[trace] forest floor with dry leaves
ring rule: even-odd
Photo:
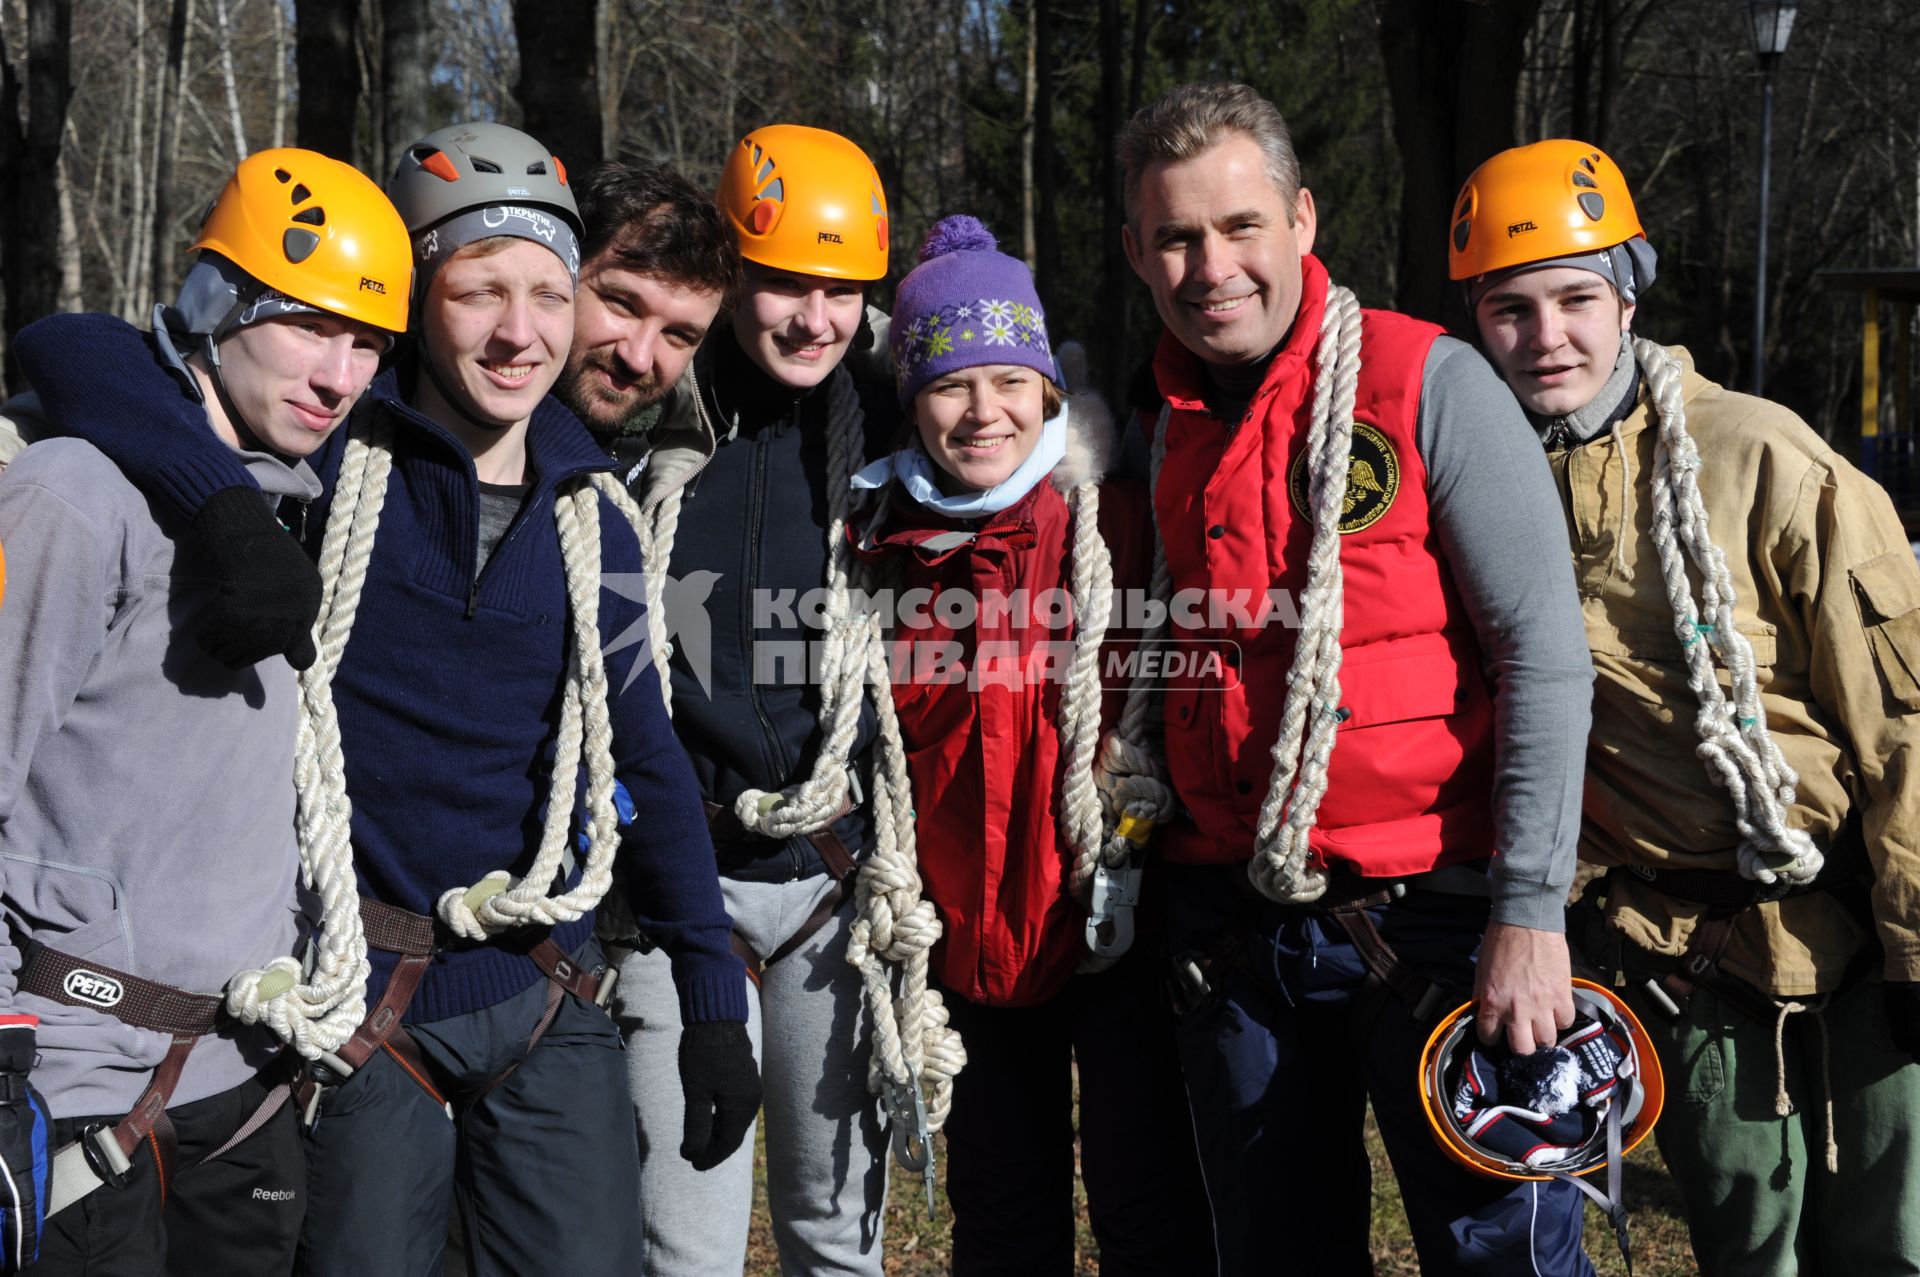
[[[1689,1277],[1697,1272],[1687,1240],[1678,1193],[1652,1140],[1648,1140],[1627,1159],[1625,1193],[1630,1210],[1635,1277]],[[951,1258],[950,1217],[943,1192],[939,1195],[936,1219],[928,1221],[923,1194],[896,1173],[885,1218],[885,1270],[889,1277],[931,1277],[948,1272]],[[1372,1247],[1377,1277],[1414,1277],[1420,1272],[1400,1200],[1400,1191],[1370,1116],[1366,1135],[1374,1176]],[[757,1172],[755,1204],[746,1277],[781,1277],[767,1209],[763,1175]],[[1589,1206],[1586,1235],[1588,1251],[1601,1277],[1623,1277],[1626,1271],[1606,1218]],[[1086,1219],[1084,1195],[1076,1188],[1078,1217],[1075,1277],[1098,1277],[1098,1251]]]

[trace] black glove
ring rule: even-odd
[[[23,1014],[0,1015],[0,1274],[14,1274],[36,1261],[51,1176],[51,1121],[45,1102],[27,1080],[36,1056],[37,1017]]]
[[[281,653],[296,670],[306,670],[317,658],[311,635],[323,597],[319,572],[296,540],[283,528],[257,489],[235,486],[215,493],[194,517],[193,525],[220,582],[219,596],[198,637],[203,649],[229,668],[239,670]]]
[[[761,1080],[745,1025],[734,1020],[692,1023],[683,1029],[679,1046],[679,1068],[685,1101],[685,1118],[681,1156],[700,1172],[719,1165],[740,1146],[757,1113],[762,1097]]]
[[[1888,981],[1883,986],[1885,1005],[1890,1035],[1894,1044],[1916,1062],[1920,1062],[1920,982]]]

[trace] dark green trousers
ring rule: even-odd
[[[1920,1274],[1920,1065],[1891,1045],[1879,984],[1863,984],[1833,998],[1824,1013],[1828,1039],[1824,1077],[1820,1028],[1810,1012],[1787,1017],[1776,1053],[1774,1026],[1761,1024],[1704,992],[1696,995],[1681,1020],[1668,1019],[1633,988],[1627,997],[1655,1042],[1666,1077],[1667,1101],[1655,1137],[1683,1197],[1693,1249],[1703,1274],[1793,1277]],[[1827,1102],[1830,1094],[1838,1170],[1826,1169]],[[1779,1116],[1776,1109],[1781,1057],[1793,1112]]]

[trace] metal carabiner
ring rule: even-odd
[[[1134,910],[1138,903],[1144,867],[1131,859],[1122,867],[1112,868],[1103,863],[1097,865],[1090,884],[1089,913],[1085,933],[1087,946],[1092,953],[1104,959],[1116,959],[1128,951],[1134,939]]]
[[[887,1109],[892,1127],[891,1140],[894,1159],[905,1170],[919,1174],[923,1178],[929,1220],[935,1218],[935,1161],[930,1130],[922,1092],[916,1083],[900,1083],[889,1080],[885,1085]]]

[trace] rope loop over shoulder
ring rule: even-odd
[[[1701,742],[1695,750],[1712,778],[1730,795],[1740,836],[1738,867],[1743,876],[1762,882],[1811,883],[1825,859],[1806,831],[1788,827],[1786,813],[1795,801],[1798,778],[1767,729],[1751,644],[1738,627],[1734,587],[1724,552],[1712,541],[1699,482],[1702,459],[1686,427],[1681,364],[1658,343],[1635,338],[1632,351],[1646,380],[1657,429],[1651,486],[1651,534],[1687,670],[1688,684],[1699,705],[1694,724]],[[1729,689],[1723,689],[1715,668],[1716,658],[1728,677]]]
[[[304,1058],[316,1059],[346,1043],[365,1015],[365,985],[370,971],[350,839],[352,806],[346,791],[339,724],[330,686],[347,644],[365,580],[392,465],[389,425],[376,412],[353,415],[320,552],[323,603],[315,626],[316,661],[301,673],[295,760],[296,830],[303,883],[319,897],[323,914],[315,935],[311,975],[302,981],[302,965],[291,957],[276,958],[263,969],[240,972],[228,983],[227,1011],[243,1023],[263,1023]]]
[[[1278,737],[1272,749],[1274,768],[1258,817],[1249,879],[1266,896],[1281,903],[1308,904],[1320,898],[1328,888],[1327,872],[1311,863],[1310,838],[1327,785],[1327,771],[1340,719],[1341,635],[1344,623],[1344,589],[1340,553],[1340,527],[1349,472],[1353,417],[1360,366],[1360,307],[1349,289],[1330,285],[1316,356],[1316,371],[1307,458],[1313,529],[1294,660],[1288,675]]]
[[[437,902],[437,913],[454,935],[479,942],[516,927],[557,925],[578,920],[597,906],[612,886],[614,863],[621,839],[613,795],[615,782],[609,695],[598,615],[601,588],[600,475],[573,480],[556,496],[555,517],[565,568],[572,649],[569,656],[542,837],[533,863],[517,882],[504,870],[492,872],[472,887],[447,890]],[[582,769],[586,772],[587,852],[578,884],[554,895],[572,841],[576,799]]]

